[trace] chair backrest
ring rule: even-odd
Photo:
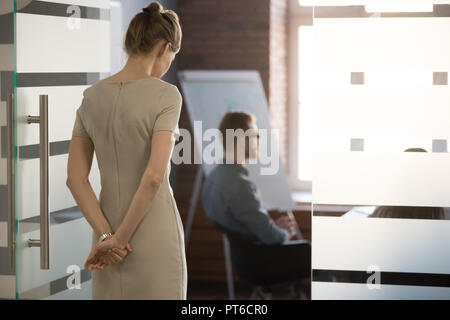
[[[220,224],[216,223],[217,226],[222,233],[226,235],[230,243],[230,246],[242,247],[253,246],[257,245],[256,239],[253,237],[249,235],[245,235],[241,233],[236,232],[224,227]]]
[[[267,284],[268,279],[265,274],[259,272],[261,265],[267,265],[271,263],[271,256],[270,252],[276,249],[283,245],[267,245],[260,243],[254,241],[254,238],[230,230],[222,226],[217,224],[218,228],[225,234],[230,244],[231,258],[234,270],[238,277],[243,280],[256,285]]]
[[[220,225],[216,225],[225,234],[230,244],[231,258],[235,273],[241,279],[252,284],[260,286],[274,285],[297,280],[304,277],[308,278],[310,273],[311,245],[308,241],[304,240],[288,242],[274,245],[268,245],[257,242],[250,237],[227,229]]]

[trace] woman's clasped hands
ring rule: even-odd
[[[129,243],[125,245],[121,244],[114,235],[112,235],[101,242],[96,244],[89,255],[84,265],[85,269],[94,270],[102,270],[108,266],[117,264],[123,261],[128,254],[132,252],[132,249]]]

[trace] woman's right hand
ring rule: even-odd
[[[103,270],[106,266],[110,265],[114,265],[120,263],[129,253],[133,251],[129,243],[124,246],[118,242],[114,236],[111,236],[100,243],[96,244],[94,248],[91,252],[85,263],[85,268],[88,268],[90,270],[96,269]]]

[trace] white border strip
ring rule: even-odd
[[[448,274],[450,270],[450,255],[442,254],[450,245],[450,221],[436,220],[417,220],[405,219],[320,217],[316,216],[312,218],[312,241],[314,245],[312,251],[312,269],[333,270],[346,270],[367,271],[370,266],[377,266],[383,272],[402,272]]]
[[[450,207],[450,198],[449,194],[450,186],[450,153],[444,153],[366,152],[315,152],[313,156],[313,185],[312,192],[314,204],[370,205],[428,206],[443,207]]]

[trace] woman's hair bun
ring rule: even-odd
[[[178,16],[173,10],[165,10],[163,6],[155,0],[146,7],[142,9],[142,12],[137,13],[130,23],[126,33],[124,45],[125,50],[129,56],[142,55],[149,54],[153,49],[161,40],[170,43],[170,48],[173,52],[177,52],[180,50],[182,34],[181,28],[179,22]]]
[[[159,2],[153,2],[147,6],[148,11],[147,12],[151,14],[156,14],[161,13],[165,10]]]

